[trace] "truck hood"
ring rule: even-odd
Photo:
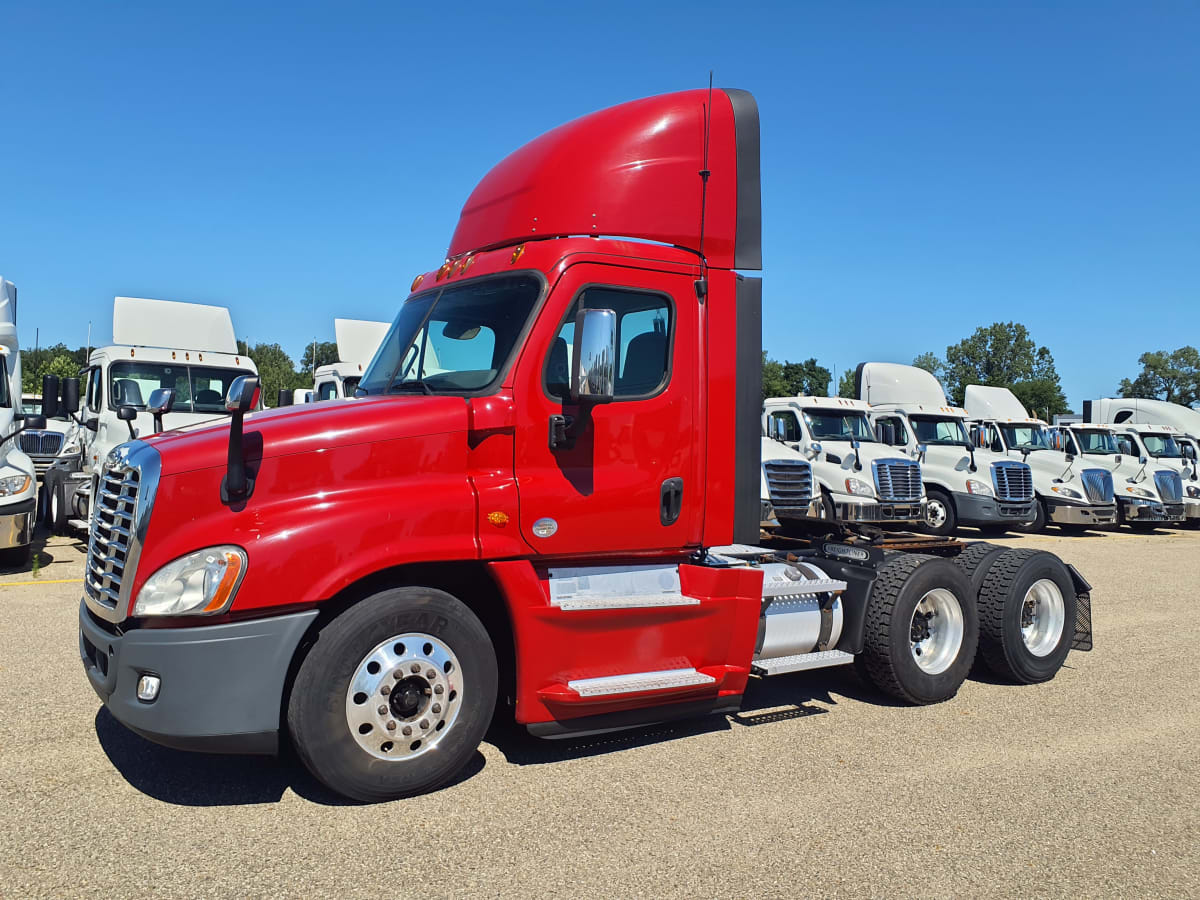
[[[467,408],[462,397],[407,396],[371,397],[337,400],[247,413],[244,422],[244,444],[248,461],[253,466],[257,460],[309,452],[319,452],[337,447],[459,431],[465,433],[467,428]],[[230,419],[217,422],[185,427],[144,439],[162,455],[162,475],[227,465]]]

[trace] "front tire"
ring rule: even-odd
[[[1060,668],[1074,640],[1076,617],[1076,597],[1071,577],[1064,564],[1053,554],[1033,549],[1010,549],[991,565],[979,594],[980,652],[987,666],[997,675],[1018,683],[1030,684],[1051,680]]]
[[[978,645],[978,619],[971,585],[966,576],[950,561],[926,555],[900,554],[887,560],[871,589],[867,607],[864,650],[858,658],[859,672],[883,692],[914,705],[940,702],[954,696],[970,670]]]
[[[325,626],[297,672],[288,703],[287,722],[297,754],[312,774],[334,791],[357,801],[376,802],[427,792],[445,784],[468,762],[480,743],[492,717],[497,691],[497,664],[492,640],[476,615],[452,595],[431,588],[407,587],[386,590],[363,600]]]
[[[1023,533],[1039,533],[1045,530],[1048,519],[1047,509],[1043,500],[1039,498],[1035,501],[1034,508],[1034,518],[1032,521],[1015,526],[1014,530]]]
[[[944,537],[954,532],[957,526],[957,514],[952,500],[945,492],[935,489],[928,489],[924,521],[922,530],[929,534]]]

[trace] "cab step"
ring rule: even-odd
[[[67,523],[70,527],[84,531],[88,531],[90,527],[90,523],[86,520],[78,519],[69,519]]]
[[[574,680],[566,682],[568,687],[582,697],[628,694],[650,691],[667,690],[715,683],[716,679],[712,676],[698,671],[694,668],[676,669]]]
[[[839,650],[828,650],[788,656],[755,660],[751,666],[752,674],[766,677],[806,670],[842,665],[853,661],[855,655]]]

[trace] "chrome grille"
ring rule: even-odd
[[[91,521],[85,575],[85,590],[94,601],[110,609],[115,609],[121,599],[121,588],[129,557],[139,486],[140,474],[136,468],[108,464],[98,482],[93,503],[94,509]]]
[[[992,462],[992,479],[998,500],[1008,502],[1027,502],[1033,498],[1033,483],[1031,469],[1027,464],[1018,462],[1002,462]]]
[[[813,497],[813,483],[811,466],[807,461],[795,459],[776,459],[763,462],[771,502],[777,512],[797,512],[806,514]]]
[[[1114,502],[1114,485],[1111,472],[1100,469],[1085,469],[1080,476],[1089,501],[1095,503],[1110,504]]]
[[[51,431],[24,431],[19,435],[20,449],[31,457],[40,456],[56,456],[61,450],[65,435],[59,432]]]
[[[899,459],[876,460],[872,464],[876,486],[881,500],[892,502],[909,502],[919,500],[922,493],[921,473],[919,465],[914,461]]]
[[[1183,489],[1181,476],[1177,472],[1168,470],[1161,470],[1154,473],[1155,484],[1164,503],[1177,503],[1183,500]]]

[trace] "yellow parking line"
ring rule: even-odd
[[[28,586],[48,584],[82,583],[84,579],[78,578],[73,579],[41,579],[32,581],[14,582],[0,582],[0,587],[21,586]]]

